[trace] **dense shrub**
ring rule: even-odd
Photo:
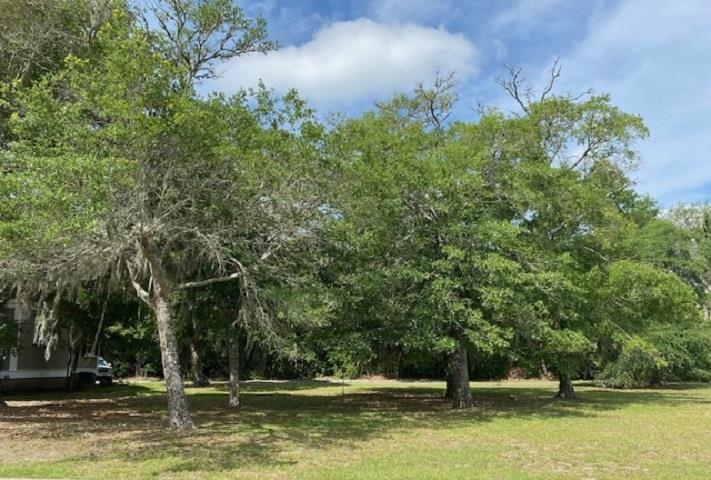
[[[650,343],[640,338],[634,337],[625,343],[617,360],[607,365],[597,378],[597,383],[603,386],[617,388],[635,388],[646,387],[660,384],[669,365],[657,348]]]
[[[696,327],[689,329],[668,328],[655,330],[649,334],[648,339],[659,351],[662,356],[668,363],[664,380],[671,381],[711,381],[711,326],[704,322]]]

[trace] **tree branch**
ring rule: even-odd
[[[521,93],[520,87],[523,80],[521,75],[522,71],[520,67],[507,66],[508,78],[502,79],[500,78],[495,81],[503,88],[527,115],[529,111],[528,105],[529,101],[528,97],[530,92]]]
[[[559,62],[560,58],[556,58],[549,73],[549,77],[548,82],[544,88],[540,96],[539,101],[543,102],[553,89],[556,81],[560,75],[561,68]]]
[[[175,287],[174,286],[174,290],[184,290],[194,288],[198,288],[211,285],[213,284],[226,282],[238,279],[242,276],[242,272],[235,272],[228,276],[224,277],[216,277],[209,279],[200,281],[186,282]]]
[[[124,261],[126,267],[129,273],[130,280],[132,285],[136,291],[139,298],[144,302],[150,307],[153,308],[153,303],[148,292],[141,286],[137,279],[137,274],[131,265],[129,261]]]

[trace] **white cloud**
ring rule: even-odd
[[[445,72],[456,71],[461,79],[476,73],[479,54],[475,46],[464,36],[441,29],[427,28],[411,24],[386,25],[362,18],[351,21],[333,23],[317,31],[309,42],[299,46],[289,46],[264,56],[252,55],[232,60],[227,66],[225,74],[215,85],[220,90],[231,92],[243,87],[255,86],[261,78],[267,86],[282,90],[294,87],[318,105],[343,105],[359,101],[381,98],[399,90],[410,90],[417,81],[430,81],[437,71]]]

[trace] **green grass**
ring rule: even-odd
[[[341,396],[342,385],[325,381],[250,382],[244,386],[244,407],[238,412],[227,410],[225,385],[188,391],[198,430],[184,435],[166,432],[165,400],[161,384],[147,382],[64,395],[60,393],[6,397],[10,406],[0,411],[0,477],[128,479],[143,478],[199,479],[228,478],[368,479],[383,478],[414,479],[433,478],[462,479],[703,479],[711,478],[711,386],[695,385],[657,390],[605,390],[579,385],[580,401],[554,401],[555,383],[534,381],[473,384],[476,407],[466,411],[453,411],[441,397],[442,382],[350,381]]]

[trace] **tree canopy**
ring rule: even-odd
[[[707,326],[711,277],[711,215],[707,205],[679,207],[662,214],[653,200],[637,193],[630,175],[638,160],[634,145],[649,134],[640,117],[620,111],[606,94],[557,95],[558,64],[539,93],[523,84],[517,68],[501,84],[521,109],[509,115],[495,108],[472,111],[470,119],[449,118],[457,96],[454,76],[444,76],[393,97],[360,115],[323,123],[294,90],[279,96],[266,86],[228,96],[220,93],[198,94],[199,82],[219,74],[220,63],[239,55],[268,53],[277,45],[268,39],[264,19],[250,19],[229,0],[172,0],[145,2],[135,9],[118,2],[0,2],[1,41],[0,102],[0,285],[36,313],[36,340],[51,355],[61,329],[81,330],[74,340],[96,343],[101,335],[129,349],[137,372],[159,353],[168,391],[169,423],[175,430],[193,427],[182,381],[188,369],[201,384],[206,368],[230,377],[230,405],[239,406],[239,372],[251,368],[291,375],[335,374],[358,375],[373,367],[392,375],[404,364],[418,374],[444,375],[454,407],[472,406],[469,376],[521,368],[531,375],[555,375],[560,381],[559,398],[574,397],[573,378],[598,376],[614,386],[711,375],[711,332]],[[0,352],[6,352],[18,333],[0,322]]]

